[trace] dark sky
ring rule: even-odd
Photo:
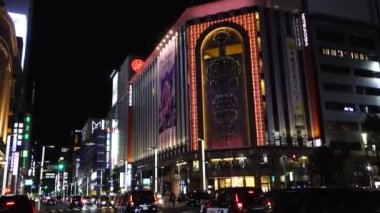
[[[138,1],[133,0],[105,1],[82,0],[76,1],[57,1],[35,0],[32,14],[32,23],[30,36],[29,69],[29,82],[35,82],[36,92],[33,113],[34,117],[33,140],[41,144],[56,144],[69,145],[69,134],[71,130],[82,128],[86,120],[90,117],[105,117],[111,106],[111,80],[109,76],[113,69],[118,69],[128,54],[137,54],[145,56],[149,55],[159,41],[180,16],[187,6],[195,3],[191,0]]]

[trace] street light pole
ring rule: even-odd
[[[367,139],[368,136],[367,133],[364,132],[360,135],[362,136],[365,154],[366,164],[365,168],[368,170],[369,176],[368,174],[369,178],[369,184],[371,188],[373,187],[372,176],[372,168],[370,164],[368,152],[368,148]]]
[[[203,139],[199,139],[199,140],[201,143],[201,153],[202,169],[202,188],[203,190],[207,190],[206,183],[206,179],[205,162],[205,149],[204,145],[205,147],[204,141]]]
[[[42,153],[40,167],[40,175],[38,191],[38,195],[40,196],[42,191],[42,184],[43,172],[45,153],[45,147],[54,148],[54,146],[47,146],[43,145],[42,148]],[[41,200],[42,199],[39,199],[38,206],[38,210],[40,210]]]
[[[154,151],[154,192],[157,193],[158,189],[157,191],[158,185],[157,187],[158,183],[158,167],[157,169],[158,165],[158,152],[157,147],[148,147],[148,149],[153,149]]]
[[[42,149],[42,154],[40,166],[40,172],[39,183],[38,194],[40,197],[41,193],[42,182],[43,172],[44,161],[45,153],[45,147],[43,144]]]
[[[158,164],[157,147],[155,148],[154,149],[154,158],[155,164],[154,162],[155,166],[154,164],[155,170],[154,168],[155,172],[154,170],[155,175],[154,184],[154,192],[157,193],[157,185],[158,179],[157,181],[158,177],[158,170],[157,165],[158,167],[157,163]]]

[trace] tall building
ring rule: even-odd
[[[113,82],[112,101],[112,106],[109,118],[109,134],[110,144],[109,161],[112,172],[113,185],[114,191],[125,191],[131,188],[131,181],[126,180],[131,180],[130,171],[131,164],[127,163],[131,161],[132,156],[131,141],[132,133],[131,128],[133,128],[132,121],[132,116],[131,112],[132,108],[131,102],[132,98],[130,91],[130,86],[129,81],[136,72],[142,67],[144,63],[140,56],[130,55],[124,60],[119,72],[115,70],[111,77]]]
[[[322,145],[318,115],[314,113],[315,108],[308,103],[309,88],[304,83],[303,51],[299,49],[303,40],[302,33],[301,14],[294,11],[267,8],[266,2],[240,1],[218,1],[188,8],[171,29],[157,48],[146,61],[141,71],[130,80],[131,88],[133,124],[132,137],[132,162],[136,168],[135,175],[138,186],[155,188],[159,191],[171,190],[177,193],[185,193],[189,190],[203,188],[214,189],[232,186],[257,186],[266,191],[273,188],[309,184],[311,180],[307,168],[313,147]]]
[[[368,117],[378,117],[380,112],[380,40],[379,27],[369,22],[357,21],[321,15],[312,15],[308,20],[309,29],[308,34],[311,41],[311,51],[308,53],[313,55],[312,64],[315,68],[315,75],[309,77],[308,83],[315,84],[317,92],[316,97],[319,103],[319,109],[321,121],[323,140],[328,147],[337,152],[343,153],[343,173],[339,178],[354,184],[365,184],[365,173],[369,165],[373,178],[373,184],[379,181],[378,170],[379,162],[373,161],[370,166],[365,158],[369,157],[374,160],[376,155],[378,155],[379,143],[371,132],[364,127]]]
[[[365,1],[355,8],[372,13],[363,15],[358,13],[347,18],[347,10],[353,9],[339,1],[333,2],[341,6],[338,12],[333,14],[326,5],[315,1],[275,1],[223,0],[188,8],[173,26],[162,41],[147,59],[141,69],[129,82],[130,105],[127,116],[131,121],[128,131],[128,141],[132,154],[127,163],[133,163],[131,181],[138,187],[153,188],[158,191],[172,190],[178,194],[193,189],[207,188],[211,190],[231,186],[258,186],[265,191],[278,188],[324,183],[311,169],[310,158],[316,147],[327,147],[351,146],[353,156],[363,157],[362,147],[357,147],[362,132],[360,127],[366,109],[376,112],[377,100],[375,78],[368,79],[368,75],[376,76],[378,69],[378,1]],[[351,179],[354,173],[351,168],[351,175],[344,176]],[[343,182],[351,183],[352,179]]]
[[[10,145],[11,141],[15,141],[13,135],[13,126],[17,112],[17,104],[19,101],[15,95],[17,80],[18,80],[17,76],[21,73],[19,61],[21,55],[18,41],[16,37],[15,26],[10,16],[4,8],[4,3],[0,1],[0,25],[1,29],[0,36],[0,55],[1,59],[0,74],[0,151],[1,149],[0,156],[2,163],[1,173],[2,195],[5,191],[5,189],[8,185],[7,181],[13,174],[8,175],[8,171],[12,170],[15,162],[19,163],[17,156],[20,156],[20,152],[15,149],[10,150]],[[17,158],[17,160],[11,162],[7,159],[14,159]],[[7,149],[5,144],[9,144]],[[16,147],[15,143],[14,147]]]
[[[2,0],[1,2],[9,16],[13,26],[12,36],[16,36],[15,43],[17,46],[17,58],[12,59],[13,78],[10,84],[12,84],[12,97],[13,97],[10,108],[12,116],[9,116],[8,124],[11,128],[8,136],[10,137],[9,146],[14,148],[9,151],[9,156],[7,164],[9,169],[4,176],[9,178],[3,183],[5,185],[16,186],[12,191],[14,193],[18,192],[22,193],[24,189],[19,187],[25,185],[25,180],[30,180],[31,177],[28,175],[28,171],[31,167],[30,154],[31,146],[30,141],[31,128],[30,99],[31,93],[27,92],[27,74],[26,69],[28,49],[28,39],[30,20],[31,0],[22,0],[18,1]],[[25,121],[29,119],[29,123]],[[20,182],[24,179],[24,183]]]
[[[103,189],[105,192],[105,186],[108,181],[106,181],[106,171],[109,171],[107,166],[106,155],[107,147],[106,149],[107,139],[107,132],[105,120],[101,119],[88,119],[82,130],[82,141],[80,151],[80,163],[78,171],[79,173],[77,178],[78,190],[78,194],[94,195],[98,195],[103,194]]]

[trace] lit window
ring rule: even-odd
[[[337,50],[337,53],[338,57],[344,57],[344,52],[341,50]]]

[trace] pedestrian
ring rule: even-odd
[[[175,206],[176,197],[173,191],[172,193],[171,191],[170,196],[170,203],[174,204],[172,205]]]

